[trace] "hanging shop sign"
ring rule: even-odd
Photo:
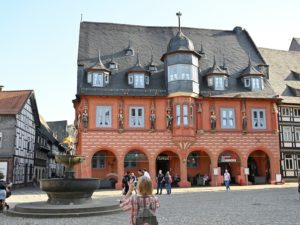
[[[157,160],[165,160],[165,161],[169,160],[169,156],[159,156],[158,155]]]
[[[220,156],[218,161],[221,163],[227,163],[234,162],[232,163],[238,162],[240,161],[238,155],[236,153],[232,152],[226,152],[221,155]]]

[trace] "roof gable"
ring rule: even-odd
[[[0,91],[0,114],[5,115],[14,115],[20,112],[20,111],[23,107],[30,96],[33,92],[32,90],[23,90],[21,91]]]

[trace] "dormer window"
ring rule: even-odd
[[[214,90],[225,90],[226,87],[228,87],[228,77],[226,76],[218,76],[214,75],[216,76],[208,76],[207,79],[208,87],[210,87]]]
[[[112,62],[109,62],[109,69],[112,70],[118,70],[118,66],[117,63],[113,62],[115,61],[110,61]]]
[[[256,91],[263,90],[264,88],[264,81],[262,77],[244,77],[244,86],[252,91]]]
[[[148,70],[151,72],[156,72],[157,71],[157,67],[155,65],[151,64],[151,66],[150,64]]]
[[[145,75],[144,73],[132,73],[128,75],[128,83],[129,85],[133,85],[134,88],[145,88],[145,85],[149,85],[150,81],[149,83],[149,75]]]
[[[94,87],[103,87],[107,84],[109,84],[109,74],[105,72],[88,72],[87,77],[87,83],[91,84]]]
[[[143,74],[134,74],[134,88],[144,88],[145,86],[145,78],[144,80],[145,75]]]
[[[128,56],[134,56],[134,50],[131,46],[131,42],[129,39],[129,44],[127,48],[126,50],[125,48],[125,55]]]

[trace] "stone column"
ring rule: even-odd
[[[190,187],[191,185],[192,184],[188,181],[187,180],[187,170],[186,157],[185,155],[181,158],[180,159],[180,178],[179,187]]]
[[[116,184],[116,189],[122,189],[122,181],[124,174],[124,157],[122,156],[118,156],[117,159],[118,176],[118,180]]]
[[[221,174],[221,170],[219,166],[218,168],[218,158],[214,157],[212,157],[211,160],[211,169],[210,167],[211,183],[210,181],[211,186],[219,186],[221,185],[223,180]],[[218,171],[218,175],[214,175],[214,169],[217,169]]]
[[[156,183],[156,161],[154,157],[152,155],[151,158],[149,160],[149,172],[152,182],[152,183],[155,188],[157,184]]]

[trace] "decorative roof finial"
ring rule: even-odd
[[[137,65],[140,65],[139,50],[139,49],[137,49]]]
[[[179,32],[181,32],[181,27],[180,18],[182,15],[182,13],[180,11],[175,14],[179,17],[178,18]]]
[[[248,52],[248,61],[249,59],[248,63],[249,67],[251,64],[251,59],[250,52]]]
[[[101,67],[105,67],[104,66],[102,62],[101,59],[100,49],[98,49],[98,62]]]
[[[223,56],[223,66],[222,64],[223,70],[227,70],[226,61],[224,53]]]

